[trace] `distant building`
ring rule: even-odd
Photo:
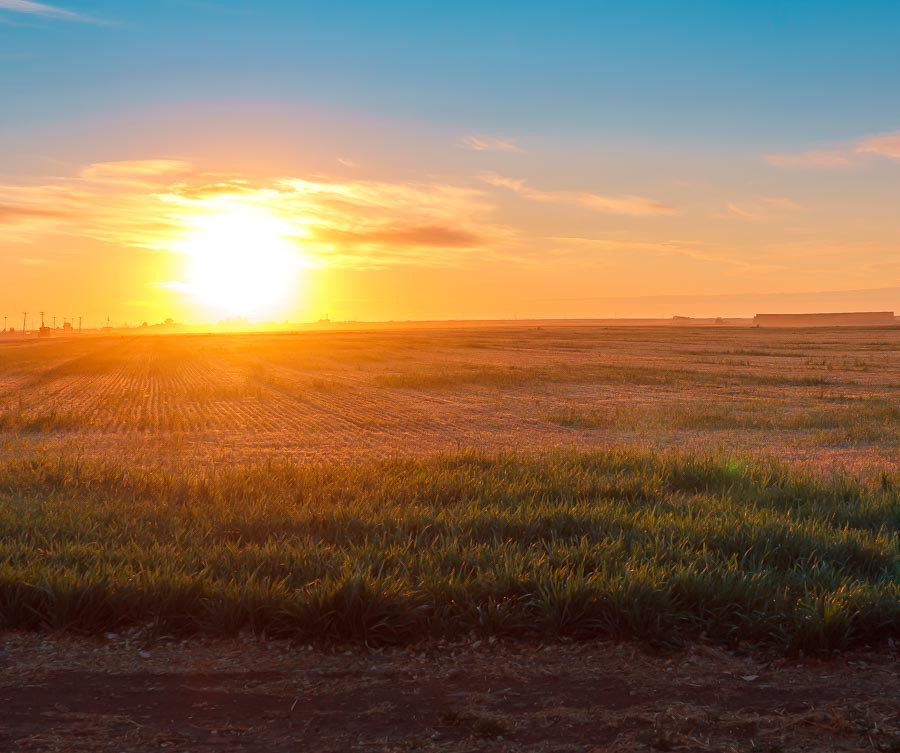
[[[755,325],[761,327],[824,327],[847,326],[890,326],[896,323],[893,311],[883,311],[881,312],[852,312],[830,313],[780,314],[757,314],[753,320]]]

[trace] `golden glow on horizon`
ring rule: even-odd
[[[225,206],[210,213],[188,218],[184,235],[173,246],[186,256],[184,271],[186,279],[181,287],[212,315],[229,318],[241,317],[255,320],[284,318],[293,307],[299,294],[299,280],[302,264],[300,251],[291,235],[297,231],[268,210],[252,206]]]
[[[896,310],[898,218],[881,194],[844,196],[772,184],[771,191],[723,189],[690,197],[678,193],[686,188],[642,192],[635,186],[555,180],[535,167],[510,169],[510,175],[484,172],[441,175],[380,176],[376,170],[339,176],[288,169],[277,177],[166,158],[88,164],[71,176],[0,181],[0,251],[7,274],[0,274],[0,297],[8,312],[52,307],[99,320],[202,322],[241,318],[251,322],[314,321],[327,314],[341,320],[639,317],[682,315],[752,315],[760,310]]]

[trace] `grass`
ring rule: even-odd
[[[736,430],[755,431],[785,431],[812,434],[814,441],[821,445],[878,443],[886,446],[900,444],[900,404],[881,397],[848,399],[840,406],[818,404],[808,407],[791,405],[782,400],[736,399],[727,403],[711,402],[699,404],[695,401],[657,404],[650,406],[621,405],[615,406],[580,406],[542,412],[541,418],[549,423],[576,429],[652,430],[664,427],[675,430],[704,432]]]
[[[792,467],[719,455],[650,454],[613,450],[536,456],[466,453],[350,464],[300,464],[273,461],[236,466],[156,469],[79,459],[72,455],[9,457],[0,461],[0,628],[60,629],[91,633],[147,623],[164,632],[228,634],[244,630],[301,640],[392,644],[471,633],[535,638],[633,638],[670,645],[702,636],[719,643],[765,643],[789,651],[827,652],[900,637],[900,476],[887,470],[869,483],[839,472],[826,477]]]
[[[61,432],[82,429],[84,425],[84,417],[65,410],[59,410],[54,407],[39,407],[29,406],[21,398],[14,401],[7,400],[0,402],[0,432],[8,434],[37,434]]]

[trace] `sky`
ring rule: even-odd
[[[19,327],[23,311],[84,318],[87,323],[182,322],[449,319],[713,316],[746,316],[765,311],[900,310],[900,47],[898,2],[664,2],[647,0],[579,2],[335,2],[206,0],[60,0],[52,3],[0,0],[0,314]]]

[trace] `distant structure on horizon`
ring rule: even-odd
[[[757,314],[753,320],[755,326],[762,327],[799,327],[822,326],[888,326],[897,324],[893,311],[881,311],[879,312],[806,313],[802,314]]]

